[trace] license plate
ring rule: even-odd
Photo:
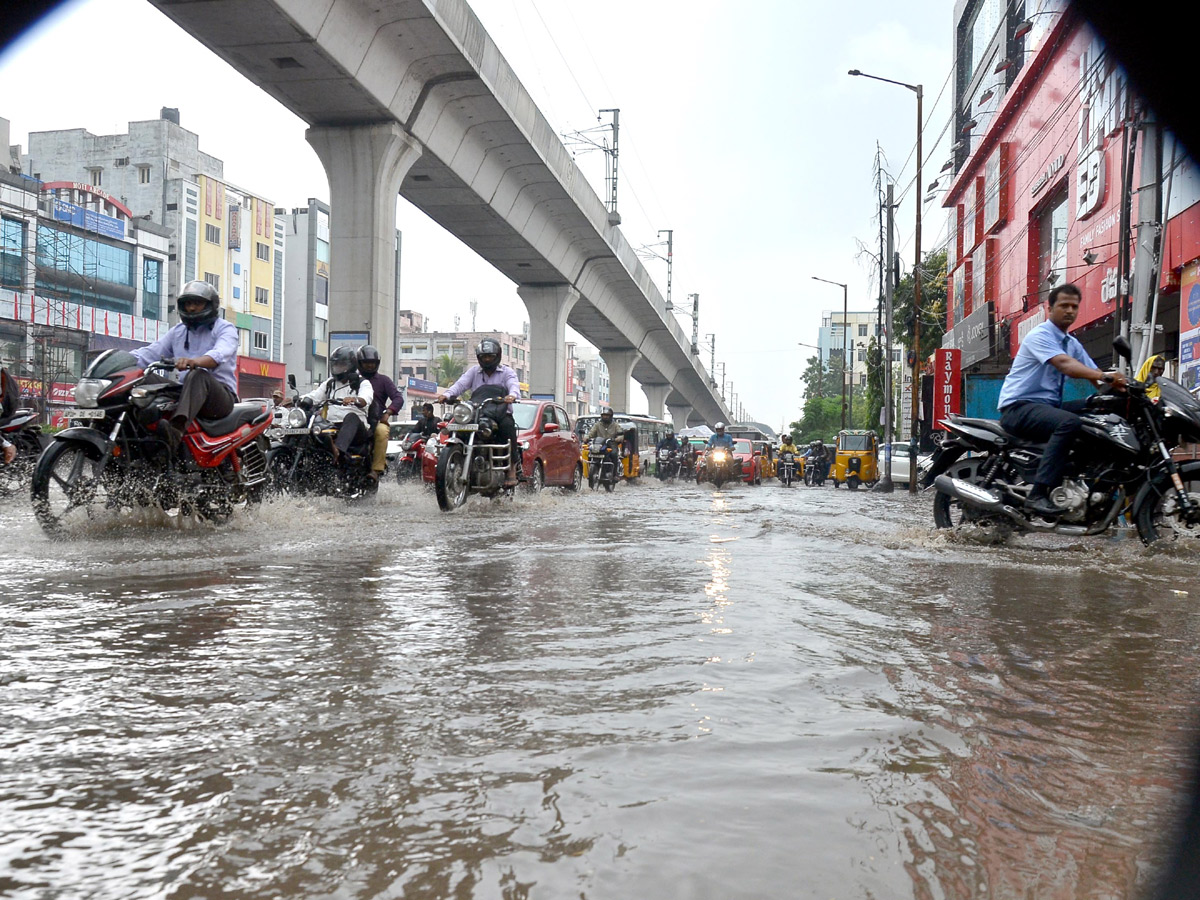
[[[455,424],[447,425],[447,430],[455,432],[466,432],[477,431],[479,427],[477,424],[467,424],[463,425]]]
[[[299,435],[303,435],[308,433],[308,427],[292,427],[290,428],[286,428],[282,430],[282,434],[286,436]]]
[[[93,409],[68,408],[63,410],[63,416],[68,419],[103,419],[106,414],[104,410],[99,408]]]

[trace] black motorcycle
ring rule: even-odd
[[[613,439],[595,438],[590,444],[588,450],[588,481],[590,489],[595,490],[598,485],[603,487],[607,492],[612,492],[621,476],[621,467],[618,443]]]
[[[317,406],[296,392],[294,376],[289,376],[289,384],[294,391],[292,408],[287,411],[278,443],[271,448],[267,463],[271,487],[277,493],[339,497],[350,501],[374,494],[378,488],[378,481],[371,477],[371,457],[373,430],[368,428],[366,438],[355,444],[335,461],[332,447],[339,425],[326,418],[327,406]]]
[[[667,448],[661,448],[657,451],[656,468],[656,476],[660,481],[673,480],[680,474],[680,455],[678,450]]]
[[[1130,381],[1127,392],[1092,395],[1082,417],[1082,430],[1073,445],[1063,483],[1051,492],[1051,499],[1063,512],[1051,520],[1024,509],[1045,445],[1023,440],[1005,432],[998,421],[954,416],[943,422],[947,433],[922,483],[935,486],[934,519],[939,529],[968,524],[999,529],[1079,535],[1099,534],[1109,528],[1126,509],[1146,545],[1161,539],[1200,538],[1200,461],[1176,462],[1169,451],[1182,442],[1200,442],[1200,402],[1178,383],[1159,377],[1160,398],[1156,401],[1146,397],[1146,384]],[[1120,338],[1114,346],[1128,359],[1128,343]]]
[[[794,452],[788,451],[782,451],[779,456],[777,467],[777,477],[785,486],[790,487],[795,477],[796,460]]]
[[[828,473],[829,464],[827,459],[810,457],[805,460],[803,481],[806,485],[819,487],[823,486]]]
[[[463,506],[471,492],[494,498],[502,492],[511,495],[512,491],[505,483],[512,456],[512,445],[499,434],[499,421],[507,412],[507,405],[503,401],[506,389],[497,385],[484,385],[473,391],[471,400],[460,400],[455,406],[450,419],[444,426],[450,437],[440,448],[435,475],[435,490],[439,506],[444,512]],[[518,454],[516,469],[520,471],[520,458]]]
[[[0,497],[15,495],[29,484],[36,461],[49,440],[42,432],[37,422],[37,411],[30,409],[17,409],[9,420],[0,426],[0,434],[15,446],[17,454],[12,463],[6,464],[0,462]]]
[[[741,463],[734,455],[732,449],[724,446],[707,448],[698,469],[696,477],[697,483],[710,482],[719,490],[726,482],[739,480],[741,476]]]

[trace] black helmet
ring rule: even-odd
[[[357,368],[357,354],[351,347],[340,346],[332,352],[329,358],[330,372],[338,382],[346,382]]]
[[[217,291],[211,284],[202,280],[194,280],[184,285],[177,298],[176,305],[182,322],[189,327],[196,327],[210,325],[218,318],[220,299]],[[199,312],[184,312],[182,303],[187,299],[199,299],[205,304]]]
[[[476,348],[476,358],[481,368],[488,374],[494,372],[501,362],[501,346],[497,340],[489,338],[480,341]]]
[[[615,415],[614,411],[611,407],[605,406],[600,410],[600,419],[607,421],[611,421]]]
[[[362,345],[357,352],[357,363],[359,371],[366,377],[370,377],[374,375],[378,372],[381,361],[381,356],[377,348],[371,345]]]

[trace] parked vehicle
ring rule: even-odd
[[[265,433],[271,422],[270,404],[260,400],[236,403],[230,415],[217,420],[198,419],[189,424],[177,455],[164,439],[164,417],[173,410],[182,385],[174,380],[148,384],[146,376],[155,371],[173,372],[174,360],[164,360],[142,368],[130,353],[111,349],[101,354],[87,367],[74,392],[78,407],[63,412],[72,425],[56,435],[37,460],[32,481],[33,508],[40,525],[49,532],[58,532],[74,513],[89,516],[96,510],[154,506],[214,521],[225,520],[237,506],[259,500],[266,481],[268,448]]]
[[[1159,376],[1160,398],[1156,401],[1146,397],[1146,384],[1130,381],[1127,393],[1099,394],[1089,398],[1080,433],[1073,444],[1063,483],[1051,492],[1051,500],[1063,511],[1056,519],[1044,518],[1024,508],[1044,445],[1023,440],[1005,432],[997,421],[953,416],[942,422],[948,433],[934,458],[926,480],[935,485],[934,520],[940,529],[966,524],[998,528],[1077,535],[1098,534],[1108,529],[1126,509],[1145,544],[1161,540],[1200,539],[1200,461],[1174,461],[1170,450],[1182,443],[1200,443],[1200,402],[1178,383]],[[1129,345],[1122,337],[1113,346],[1128,359]],[[978,455],[963,458],[969,450]]]
[[[470,400],[460,400],[455,404],[452,416],[445,426],[445,437],[439,443],[434,482],[439,507],[445,512],[461,507],[473,492],[492,498],[503,492],[511,494],[511,488],[505,488],[506,474],[510,464],[512,452],[511,444],[499,436],[497,423],[507,410],[502,400],[505,389],[498,385],[484,385],[473,392]]]
[[[803,472],[803,462],[797,458],[796,454],[789,450],[785,450],[780,452],[776,468],[776,474],[781,483],[789,487],[795,479],[798,471]]]
[[[910,443],[897,441],[890,445],[892,458],[891,467],[891,475],[893,483],[897,484],[908,485],[910,478]],[[932,454],[919,454],[917,458],[917,479],[919,484],[923,481],[924,475],[928,470],[932,458]],[[883,471],[884,463],[882,458],[879,462],[881,478]]]
[[[872,485],[878,480],[878,453],[879,443],[877,435],[874,431],[855,430],[844,430],[838,432],[834,459],[830,472],[835,488],[844,483],[848,489],[855,490],[861,485]]]
[[[37,460],[45,446],[49,443],[49,438],[41,433],[41,429],[37,421],[37,411],[32,409],[17,409],[9,421],[0,427],[0,434],[16,447],[17,454],[11,464],[0,464],[0,497],[11,496],[26,488],[29,483]]]

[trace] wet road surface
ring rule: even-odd
[[[103,518],[49,541],[19,499],[1,502],[3,629],[0,633],[0,895],[22,898],[743,898],[1128,897],[1144,892],[1161,863],[1188,770],[1200,674],[1200,584],[1192,556],[1144,550],[1131,532],[1099,539],[1021,538],[1002,548],[932,531],[929,499],[764,484],[727,489],[645,483],[602,494],[546,494],[439,513],[433,495],[416,486],[387,485],[376,500],[351,507],[332,501],[270,503],[217,529],[152,516]]]

